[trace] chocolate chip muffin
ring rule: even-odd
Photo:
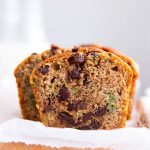
[[[116,55],[120,58],[130,66],[133,72],[132,87],[131,86],[130,97],[128,111],[128,119],[131,119],[131,115],[133,107],[134,99],[135,92],[136,82],[138,78],[138,72],[136,68],[135,62],[130,58],[120,53],[116,50],[109,47],[102,46],[94,44],[83,44],[85,45],[81,45],[81,47],[95,47],[100,48],[105,51],[108,52],[110,52]]]
[[[63,127],[75,128],[84,130],[99,129],[112,129],[125,127],[128,111],[129,95],[132,82],[133,73],[130,67],[123,61],[120,58],[113,54],[94,47],[86,48],[81,48],[70,51],[63,54],[57,55],[47,59],[41,62],[35,66],[33,71],[31,75],[30,81],[37,105],[40,120],[44,125],[52,127]]]
[[[65,51],[63,48],[59,48],[58,46],[54,45],[52,45],[50,50],[47,50],[45,51],[41,54],[34,53],[23,61],[23,63],[22,61],[15,70],[14,75],[15,75],[18,88],[18,92],[20,104],[21,109],[23,117],[23,118],[31,120],[39,120],[38,118],[38,114],[36,106],[34,94],[33,95],[32,89],[30,83],[30,76],[35,65],[44,60],[56,54],[57,54],[61,53]],[[44,70],[45,69],[41,70],[43,73],[46,72],[46,69]]]

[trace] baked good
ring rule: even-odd
[[[112,48],[104,46],[102,46],[94,44],[84,44],[80,46],[83,47],[96,47],[100,48],[105,51],[108,52],[110,52],[118,56],[119,57],[130,66],[133,72],[132,87],[130,93],[130,97],[128,111],[128,119],[131,119],[131,115],[133,108],[134,99],[136,84],[136,82],[138,78],[138,71],[137,71],[135,62],[130,58],[120,53],[116,50]]]
[[[65,127],[81,129],[111,129],[125,127],[128,110],[128,105],[129,101],[128,96],[131,87],[132,79],[133,74],[131,68],[127,64],[114,54],[106,52],[98,48],[92,47],[88,48],[84,48],[80,47],[82,48],[72,50],[59,55],[54,56],[43,61],[36,65],[31,75],[30,82],[34,93],[40,120],[44,125],[52,127]]]
[[[34,95],[32,91],[32,89],[30,85],[30,76],[35,65],[40,62],[56,54],[61,53],[66,50],[62,49],[64,48],[59,48],[58,46],[54,45],[52,45],[50,50],[47,50],[42,53],[43,54],[38,54],[34,53],[19,64],[15,70],[14,75],[15,75],[18,88],[18,92],[20,104],[21,109],[23,117],[23,118],[31,120],[39,120],[38,117],[38,112],[37,112],[35,100]]]

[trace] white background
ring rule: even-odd
[[[71,47],[76,44],[85,43],[95,43],[109,46],[120,49],[121,51],[134,58],[140,64],[140,76],[142,83],[143,90],[150,85],[150,75],[150,0],[0,0],[0,70],[0,82],[2,78],[13,78],[13,71],[16,65],[23,59],[31,53],[37,51],[39,52],[49,46],[50,43],[56,43],[65,47]]]

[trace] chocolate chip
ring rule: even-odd
[[[118,89],[117,92],[119,96],[120,94],[120,97],[122,93],[121,90]]]
[[[80,77],[80,72],[78,68],[74,66],[72,70],[70,70],[72,71],[68,73],[68,75],[69,77],[67,78],[72,79],[79,79]]]
[[[41,74],[46,75],[49,71],[49,66],[47,65],[45,66],[41,66],[38,70]]]
[[[49,65],[45,65],[46,68],[49,68]]]
[[[78,50],[78,48],[74,48],[73,47],[72,52],[77,52]]]
[[[83,121],[84,122],[91,119],[91,118],[93,114],[94,113],[90,112],[86,114],[85,114],[82,119]]]
[[[77,129],[82,130],[90,130],[90,126],[86,125],[87,126],[82,126],[77,128]]]
[[[32,52],[32,55],[36,55],[38,54],[34,52],[33,54]]]
[[[100,125],[101,126],[98,122],[94,121],[89,125],[87,125],[79,127],[76,129],[82,130],[86,130],[99,129]]]
[[[85,60],[84,55],[78,54],[79,53],[72,55],[69,59],[69,61],[71,64],[76,63],[80,63],[78,64],[83,63],[84,63]]]
[[[55,79],[55,78],[54,76],[51,80],[51,83],[53,83]]]
[[[76,110],[75,111],[79,109],[84,109],[86,106],[85,102],[81,101],[78,102],[70,103],[69,102],[67,110],[70,111]]]
[[[77,108],[78,104],[76,103],[69,103],[68,106],[67,110],[70,111],[77,110]]]
[[[111,57],[113,55],[110,53],[107,54]]]
[[[46,81],[48,79],[45,77],[44,76],[43,81]]]
[[[63,101],[68,99],[69,97],[69,93],[68,89],[64,86],[60,89],[59,94],[59,100]]]
[[[58,118],[61,120],[66,122],[70,124],[74,124],[74,121],[71,115],[66,112],[61,112],[58,114]]]
[[[90,55],[94,57],[97,57],[98,56],[98,52],[90,52]]]
[[[114,71],[118,71],[118,67],[116,66],[111,69]]]
[[[58,46],[54,45],[51,45],[51,50],[54,55],[57,53]]]
[[[105,115],[107,111],[107,107],[100,107],[95,111],[94,115],[95,113],[95,117],[96,115],[97,117]]]
[[[65,50],[63,50],[56,45],[51,45],[50,54],[52,51],[53,55],[59,54],[63,54],[61,53]]]
[[[84,76],[83,85],[85,85],[89,84],[88,77],[88,75],[86,73]]]
[[[85,102],[81,101],[78,102],[70,103],[69,102],[67,110],[70,111],[77,111],[79,109],[84,109],[86,106]]]
[[[76,121],[78,122],[74,122],[73,125],[77,127],[78,126],[80,125],[80,121]]]
[[[95,122],[92,122],[90,126],[92,130],[93,129],[99,129],[100,125],[98,122],[94,121]]]
[[[72,70],[70,73],[72,79],[79,79],[80,78],[80,74],[78,70]]]
[[[52,63],[52,66],[51,67],[56,71],[60,69],[60,65],[56,62]]]

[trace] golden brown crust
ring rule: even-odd
[[[26,103],[25,103],[23,94],[23,90],[21,86],[23,78],[23,74],[22,70],[23,72],[23,67],[27,64],[29,63],[30,59],[32,59],[33,56],[31,55],[28,57],[22,62],[17,66],[14,72],[14,76],[16,77],[16,81],[18,89],[19,104],[20,104],[22,115],[24,119],[35,120],[35,121],[38,120],[38,115],[37,117],[36,112],[33,112],[33,115],[32,112],[28,112],[28,110],[26,106],[25,108]],[[38,54],[39,60],[41,59],[41,58]],[[32,116],[34,115],[35,117]],[[22,75],[21,73],[22,71]]]
[[[41,122],[42,122],[47,125],[43,120],[43,114],[41,106],[41,100],[40,94],[38,88],[34,86],[34,82],[35,76],[38,76],[36,70],[37,72],[38,67],[43,66],[44,66],[44,64],[53,62],[54,60],[58,60],[62,58],[68,58],[74,53],[70,52],[66,52],[63,54],[54,56],[45,60],[38,64],[36,66],[34,69],[30,78],[30,84],[33,85],[32,87],[35,97],[38,108],[40,114],[40,118]],[[126,123],[126,120],[128,112],[128,106],[129,100],[127,94],[128,93],[130,92],[131,86],[132,81],[133,73],[130,67],[122,60],[117,56],[113,54],[110,55],[113,57],[111,57],[113,61],[118,63],[123,66],[128,73],[129,77],[126,84],[127,88],[128,91],[124,91],[125,94],[123,99],[122,100],[123,111],[122,115],[122,119],[121,123],[118,127],[118,128],[122,128],[125,127]],[[91,47],[92,48],[87,47],[89,48],[85,47],[87,48],[79,48],[78,52],[88,53],[91,52],[98,52],[105,53],[104,51],[99,48]]]
[[[108,52],[110,52],[118,56],[119,57],[129,65],[133,71],[132,88],[131,86],[130,97],[128,112],[128,119],[131,119],[131,115],[133,107],[134,101],[135,90],[136,86],[136,82],[138,78],[138,72],[136,68],[135,63],[132,59],[120,53],[115,49],[109,47],[93,44],[83,44],[85,45],[81,45],[81,47],[95,47],[100,48],[105,51]]]

